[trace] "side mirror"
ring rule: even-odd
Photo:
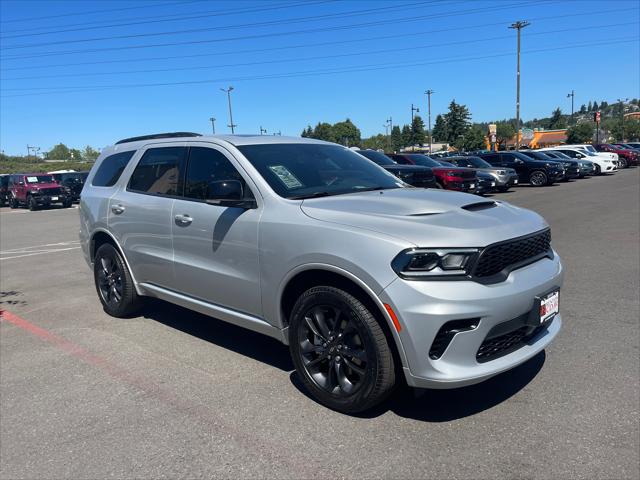
[[[514,163],[518,164],[522,164],[524,163],[523,160],[519,159],[515,159],[515,162]]]
[[[244,195],[243,186],[241,182],[237,180],[224,180],[220,181],[213,181],[208,184],[208,189],[206,203],[213,205],[232,207],[248,208],[247,209],[258,207],[254,199],[243,199]]]
[[[19,186],[23,186],[25,185],[23,181],[19,181],[18,184]]]

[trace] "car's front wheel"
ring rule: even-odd
[[[27,202],[28,207],[30,211],[34,211],[37,210],[38,206],[36,199],[32,196],[29,196]]]
[[[547,185],[548,181],[548,178],[545,172],[541,171],[535,171],[530,174],[530,183],[534,186],[538,187]]]
[[[104,244],[97,249],[94,261],[94,279],[97,292],[105,312],[112,316],[121,318],[131,315],[141,307],[141,300],[137,293],[130,273],[119,251],[110,244]]]
[[[289,333],[290,348],[294,364],[303,384],[316,400],[332,409],[347,413],[356,413],[367,409],[379,403],[390,393],[395,382],[394,360],[386,335],[372,312],[357,298],[340,289],[327,286],[318,286],[308,290],[298,299],[293,308],[290,320]]]
[[[594,174],[596,175],[600,175],[601,173],[601,167],[597,164],[593,166],[595,167]]]
[[[622,169],[627,168],[628,164],[625,158],[620,157],[619,160],[619,168]]]

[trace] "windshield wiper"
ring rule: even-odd
[[[331,193],[324,191],[317,191],[319,192],[314,192],[309,194],[296,196],[289,197],[287,198],[295,200],[302,199],[316,198],[334,195],[337,193]]]

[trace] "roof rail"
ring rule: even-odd
[[[202,136],[201,134],[189,132],[170,132],[168,133],[163,133],[147,135],[128,138],[120,140],[115,143],[116,145],[124,143],[136,142],[137,141],[155,139],[169,138],[184,137],[197,137]]]

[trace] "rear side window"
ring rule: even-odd
[[[128,151],[115,154],[107,157],[103,160],[95,174],[92,183],[93,186],[104,187],[109,187],[114,185],[118,180],[129,161],[132,157],[135,151]]]
[[[145,193],[159,195],[177,196],[182,194],[184,167],[187,149],[186,147],[162,147],[147,150],[136,167],[129,181],[129,190]]]

